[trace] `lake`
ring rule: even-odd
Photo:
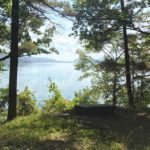
[[[37,100],[44,100],[48,98],[49,96],[48,88],[49,82],[49,78],[51,78],[51,80],[55,82],[61,91],[63,96],[67,99],[71,100],[74,96],[74,92],[79,90],[89,85],[90,84],[89,80],[78,81],[79,76],[80,78],[81,72],[78,71],[74,69],[73,63],[48,63],[44,62],[40,63],[34,63],[36,62],[32,63],[27,63],[19,64],[18,71],[18,91],[19,91],[23,90],[26,86],[33,91],[35,96]],[[6,87],[8,84],[8,71],[4,71],[1,75],[0,79],[1,79],[0,87]]]

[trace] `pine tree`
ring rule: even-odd
[[[34,55],[42,53],[46,53],[47,54],[53,52],[57,52],[53,47],[49,47],[52,41],[52,37],[55,29],[55,25],[52,22],[49,17],[49,12],[47,11],[52,11],[57,13],[62,16],[68,18],[65,14],[65,13],[70,11],[68,3],[63,2],[51,1],[39,0],[41,1],[31,1],[25,0],[21,1],[17,0],[12,0],[12,8],[8,9],[9,4],[11,7],[11,0],[6,0],[8,1],[2,1],[2,5],[0,11],[4,12],[0,15],[0,25],[3,25],[4,33],[7,32],[9,33],[5,34],[0,39],[3,43],[4,41],[4,47],[8,44],[7,42],[8,40],[11,44],[11,51],[7,55],[0,59],[0,61],[2,61],[8,58],[10,58],[9,92],[8,118],[8,120],[11,120],[16,117],[16,109],[17,81],[17,75],[18,57],[21,57],[25,55]],[[43,33],[38,29],[44,25],[45,21],[47,21],[51,22],[51,25],[46,28],[44,33]],[[6,35],[9,35],[10,24],[7,20],[11,18],[11,37]],[[30,36],[30,32],[31,32],[37,36],[37,37],[36,41],[33,40],[31,34]],[[10,10],[13,12],[8,13],[9,11]]]
[[[7,120],[9,121],[15,118],[16,117],[16,113],[17,97],[17,90],[16,92],[17,86],[17,76],[18,60],[18,40],[19,24],[19,0],[12,0],[12,15],[11,32],[11,44],[10,61],[10,65],[9,86],[9,96],[8,111],[8,115]]]
[[[128,94],[128,103],[130,107],[133,107],[134,105],[131,81],[130,58],[130,50],[128,46],[128,31],[132,32],[133,31],[134,31],[136,35],[137,33],[145,35],[150,35],[149,28],[149,21],[148,23],[149,17],[145,9],[149,8],[149,4],[147,0],[138,2],[134,1],[135,2],[126,3],[126,6],[124,6],[124,0],[119,0],[121,1],[116,0],[112,1],[108,0],[103,0],[99,1],[95,0],[92,1],[88,0],[83,1],[81,0],[76,0],[75,3],[74,8],[76,12],[76,20],[73,27],[75,36],[79,36],[79,38],[83,43],[86,50],[87,51],[94,52],[98,52],[102,50],[105,45],[111,44],[111,40],[115,38],[118,34],[122,33],[123,35],[123,39],[119,39],[124,43],[124,48],[126,76],[126,83]],[[147,16],[147,18],[143,17],[140,21],[138,18],[140,15],[143,16]],[[141,20],[143,25],[137,27],[137,23],[140,22]]]

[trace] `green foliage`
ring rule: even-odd
[[[80,39],[85,45],[86,50],[93,51],[99,51],[105,44],[110,42],[110,40],[114,38],[120,31],[122,29],[123,21],[126,20],[127,27],[132,30],[140,31],[135,26],[136,23],[139,22],[147,23],[147,25],[140,28],[142,32],[145,28],[149,30],[149,16],[146,14],[150,12],[145,12],[144,9],[147,8],[149,9],[149,5],[147,4],[148,0],[143,0],[139,2],[134,1],[130,3],[127,4],[125,8],[125,13],[123,13],[119,10],[121,10],[120,1],[116,0],[112,1],[108,0],[74,0],[74,9],[76,13],[76,20],[75,20],[73,29],[76,36],[79,36]]]
[[[93,0],[95,1],[86,0],[82,0],[84,1],[76,0],[75,3],[74,8],[77,14],[76,16],[76,20],[74,24],[74,27],[75,35],[79,35],[81,42],[82,40],[85,44],[86,49],[91,51],[92,50],[98,50],[102,47],[103,43],[109,41],[114,35],[114,31],[110,30],[113,32],[108,32],[109,28],[110,29],[109,25],[111,24],[112,28],[116,30],[120,29],[119,28],[119,24],[116,18],[118,18],[118,14],[119,15],[116,9],[114,9],[115,5],[114,6],[115,2],[113,1],[101,1]],[[105,17],[107,21],[102,21],[105,20]],[[113,22],[111,21],[114,20]]]
[[[48,100],[45,100],[45,105],[44,103],[43,109],[44,111],[53,112],[59,112],[69,109],[70,105],[69,107],[69,101],[65,100],[63,96],[62,96],[60,91],[55,83],[50,80],[49,89],[50,96]]]
[[[149,63],[149,56],[150,58],[149,49],[149,36],[141,35],[130,35],[129,38],[129,43],[130,41],[129,47],[131,51],[130,52],[131,57],[132,77],[133,78],[132,85],[134,93],[135,103],[136,107],[139,108],[147,107],[150,103],[149,92],[150,94],[149,85],[150,81],[149,70],[150,72]]]
[[[8,98],[8,88],[1,88],[0,91],[0,114],[6,111],[7,110]]]
[[[10,37],[9,33],[7,32],[10,32],[10,26],[9,28],[7,21],[8,23],[8,18],[10,17],[11,13],[11,0],[1,0],[0,3],[0,33],[1,31],[0,40],[0,45],[3,46],[8,44],[8,41],[7,41]]]
[[[119,105],[127,106],[127,94],[126,85],[130,85],[126,83],[125,84],[127,72],[125,75],[125,66],[126,60],[122,54],[127,53],[122,49],[124,49],[122,35],[120,35],[124,21],[126,21],[127,31],[132,30],[137,31],[133,33],[128,31],[128,37],[129,55],[131,63],[128,67],[131,67],[131,71],[132,93],[135,99],[136,107],[146,107],[150,103],[149,96],[149,58],[150,58],[149,51],[149,39],[150,31],[149,33],[150,16],[148,15],[150,7],[147,0],[143,0],[138,2],[134,1],[127,3],[124,0],[125,6],[124,11],[121,11],[121,5],[120,1],[114,0],[115,1],[103,0],[99,1],[95,0],[74,0],[74,9],[76,13],[76,18],[73,29],[74,31],[74,35],[79,37],[85,47],[83,51],[78,51],[79,58],[76,64],[76,69],[82,71],[81,79],[91,77],[91,95],[97,95],[97,99],[101,98],[100,99],[104,102],[109,103],[113,102]],[[89,54],[96,53],[103,53],[103,57],[98,57],[94,58]],[[141,24],[141,26],[137,27],[137,23]]]
[[[19,36],[18,34],[19,40],[19,56],[29,55],[33,55],[42,54],[40,53],[48,54],[53,52],[58,53],[56,49],[52,46],[51,47],[52,39],[53,35],[55,31],[55,24],[51,16],[51,14],[58,14],[62,16],[65,15],[65,12],[69,12],[71,10],[68,2],[61,2],[53,0],[49,1],[45,0],[41,0],[35,1],[36,0],[31,1],[21,0],[19,3]],[[5,50],[5,52],[9,52],[9,48],[7,49],[8,45],[10,41],[10,33],[11,5],[11,0],[7,0],[3,1],[3,0],[0,3],[0,33],[1,31],[0,40],[0,44]]]
[[[136,107],[139,109],[147,108],[147,106],[150,106],[150,95],[149,84],[148,86],[149,82],[149,80],[146,84],[145,82],[145,86],[143,83],[141,88],[141,86],[138,87],[138,89],[135,89],[135,93]]]
[[[88,88],[85,88],[77,92],[75,92],[75,98],[73,98],[71,102],[72,104],[72,105],[87,104],[94,104],[98,103],[98,100],[99,98],[96,94],[93,89],[86,87]]]
[[[30,114],[35,112],[37,111],[36,102],[35,98],[32,92],[26,87],[24,90],[25,91],[20,92],[17,96],[17,113],[19,116],[23,116],[30,115]]]
[[[23,116],[25,115],[29,115],[34,112],[37,112],[38,110],[36,106],[36,103],[35,98],[32,92],[26,87],[23,92],[22,90],[19,94],[18,92],[17,99],[17,115],[20,115],[18,116],[23,115]],[[8,88],[1,88],[0,91],[0,114],[2,114],[6,116],[7,115],[6,113],[8,106]]]
[[[85,92],[85,96],[89,97],[88,103],[93,102],[107,103],[112,104],[113,101],[116,101],[116,104],[122,105],[126,104],[124,100],[127,100],[126,96],[126,92],[124,84],[124,70],[123,66],[124,64],[122,56],[122,48],[117,40],[121,37],[118,36],[111,41],[113,43],[110,45],[106,45],[107,49],[102,50],[104,54],[104,55],[103,59],[98,57],[96,57],[96,59],[90,55],[90,53],[86,51],[79,51],[78,49],[79,58],[77,61],[76,66],[75,64],[76,69],[82,71],[82,76],[80,77],[81,79],[88,78],[91,80],[91,84],[89,88],[84,90]]]

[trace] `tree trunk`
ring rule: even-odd
[[[128,103],[130,107],[134,107],[134,102],[132,92],[131,80],[130,67],[130,61],[129,54],[128,41],[127,30],[126,19],[123,19],[123,33],[124,45],[125,61],[126,77],[127,95],[128,93]],[[124,14],[126,13],[124,5],[124,0],[120,0],[122,13]]]
[[[144,101],[144,95],[143,91],[144,87],[143,78],[144,80],[144,71],[141,71],[141,75],[140,84],[140,100],[143,101]]]
[[[117,100],[116,94],[117,90],[116,87],[117,89],[117,73],[116,68],[114,74],[113,88],[113,105],[116,106]]]
[[[11,33],[11,45],[10,60],[10,64],[9,81],[9,98],[8,111],[8,115],[7,120],[9,121],[15,118],[16,117],[16,113],[17,97],[17,76],[18,60],[18,38],[19,22],[19,0],[12,0],[12,16]]]

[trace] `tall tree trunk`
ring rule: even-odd
[[[144,85],[143,81],[145,73],[144,75],[144,71],[141,71],[140,85],[140,100],[143,101],[144,101],[144,92],[143,94]]]
[[[124,45],[125,61],[126,77],[126,82],[128,97],[128,103],[130,107],[134,107],[134,102],[132,92],[131,80],[130,67],[130,61],[129,54],[128,41],[127,30],[126,19],[124,19],[123,22],[123,31]],[[126,14],[126,11],[124,5],[124,0],[120,0],[122,13],[125,14]]]
[[[8,111],[8,115],[7,120],[9,121],[15,118],[16,117],[16,113],[17,97],[17,76],[18,60],[18,38],[19,22],[19,0],[12,0],[12,16],[11,33],[11,44],[10,61],[10,65],[9,82],[9,98]]]
[[[113,105],[116,106],[117,100],[116,94],[117,90],[116,87],[117,89],[117,72],[115,67],[114,77],[113,86]]]
[[[136,94],[135,89],[135,74],[134,61],[132,61],[132,64],[130,61],[131,67],[131,74],[132,82],[131,87],[132,85],[132,92],[133,98],[134,100],[136,95],[134,94]],[[134,58],[134,54],[132,50],[132,58]],[[135,105],[135,100],[134,103]]]

